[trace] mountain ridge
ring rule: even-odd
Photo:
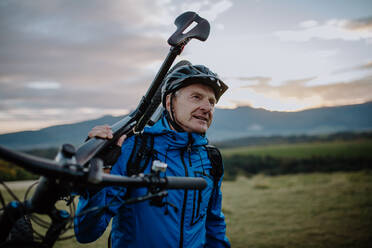
[[[246,106],[238,107],[234,109],[222,109],[216,108],[213,123],[207,134],[208,138],[213,142],[217,142],[237,138],[255,136],[288,135],[296,135],[305,134],[307,135],[333,133],[343,131],[363,131],[372,130],[372,101],[362,104],[348,105],[332,107],[317,108],[293,112],[270,111],[260,108],[258,109]],[[5,134],[0,135],[0,144],[15,149],[32,149],[39,148],[58,147],[64,143],[70,143],[74,145],[79,145],[84,141],[90,129],[96,125],[109,124],[111,125],[122,119],[124,116],[116,117],[107,115],[97,119],[68,124],[52,126],[35,131],[24,131]]]

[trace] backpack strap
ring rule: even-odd
[[[214,179],[214,187],[216,187],[224,172],[224,170],[222,158],[221,154],[218,148],[212,145],[205,145],[205,147],[207,151],[208,157],[210,161],[212,166],[211,173]]]
[[[112,144],[102,151],[98,156],[100,158],[104,161],[104,168],[108,168],[111,169],[111,168],[116,162],[120,156],[121,154],[121,147],[116,144]]]
[[[127,164],[127,175],[130,176],[141,173],[145,170],[150,160],[153,156],[155,152],[153,148],[154,144],[154,137],[153,135],[145,134],[140,134],[135,136],[135,139],[133,148]]]
[[[127,176],[135,175],[143,172],[146,168],[150,160],[156,152],[153,148],[154,146],[154,136],[147,134],[140,134],[135,136],[134,145],[130,156],[127,165]],[[111,248],[112,238],[112,229],[109,234],[108,243],[108,247]],[[129,197],[131,189],[129,186],[128,191],[128,197]]]

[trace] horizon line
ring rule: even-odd
[[[87,119],[78,121],[65,121],[55,122],[53,125],[35,127],[35,128],[24,129],[4,131],[0,131],[0,135],[4,135],[17,133],[22,132],[30,132],[39,131],[48,128],[59,126],[76,124],[89,121],[92,121],[103,118],[106,116],[116,117],[127,116],[125,115],[118,115],[106,114],[99,117],[91,119]],[[216,107],[216,109],[224,109],[233,110],[246,107],[259,110],[263,110],[271,112],[294,113],[311,110],[318,109],[326,108],[341,107],[346,106],[361,105],[365,104],[372,103],[372,101],[365,101],[367,102],[351,104],[331,105],[324,105],[324,106],[308,108],[300,110],[292,111],[285,111],[271,110],[261,107],[255,107],[247,105],[239,105],[232,108],[228,107]],[[133,111],[129,111],[130,114]]]

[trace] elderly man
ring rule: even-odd
[[[174,69],[165,79],[162,95],[162,103],[165,109],[161,119],[152,126],[145,128],[142,135],[135,135],[119,141],[117,145],[122,145],[120,157],[112,168],[111,174],[128,175],[140,172],[149,173],[151,169],[150,163],[155,160],[160,160],[168,165],[166,176],[203,177],[207,182],[207,187],[202,190],[170,190],[161,207],[151,206],[148,201],[127,205],[119,204],[129,193],[131,197],[145,195],[146,188],[131,189],[106,188],[96,193],[80,197],[77,214],[93,206],[105,206],[109,204],[108,211],[99,214],[91,213],[75,218],[75,231],[78,241],[84,243],[93,241],[102,235],[112,217],[112,247],[231,247],[226,235],[226,226],[221,207],[222,196],[220,188],[222,180],[222,175],[216,176],[216,167],[218,163],[213,162],[205,133],[212,123],[215,105],[221,96],[228,88],[217,75],[204,66],[187,63]],[[145,142],[151,145],[145,149],[147,155],[141,158],[141,163],[133,162],[134,152],[138,142]],[[108,126],[97,126],[89,133],[90,137],[96,136],[104,138],[112,138],[112,132]]]

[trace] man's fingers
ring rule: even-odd
[[[101,125],[103,126],[97,126],[92,129],[88,134],[88,137],[92,138],[93,137],[107,138],[109,139],[113,138],[113,133],[110,127],[111,126],[105,125]]]
[[[91,139],[93,137],[106,138],[112,138],[112,133],[106,131],[102,131],[92,130],[92,131],[88,133],[88,135]]]

